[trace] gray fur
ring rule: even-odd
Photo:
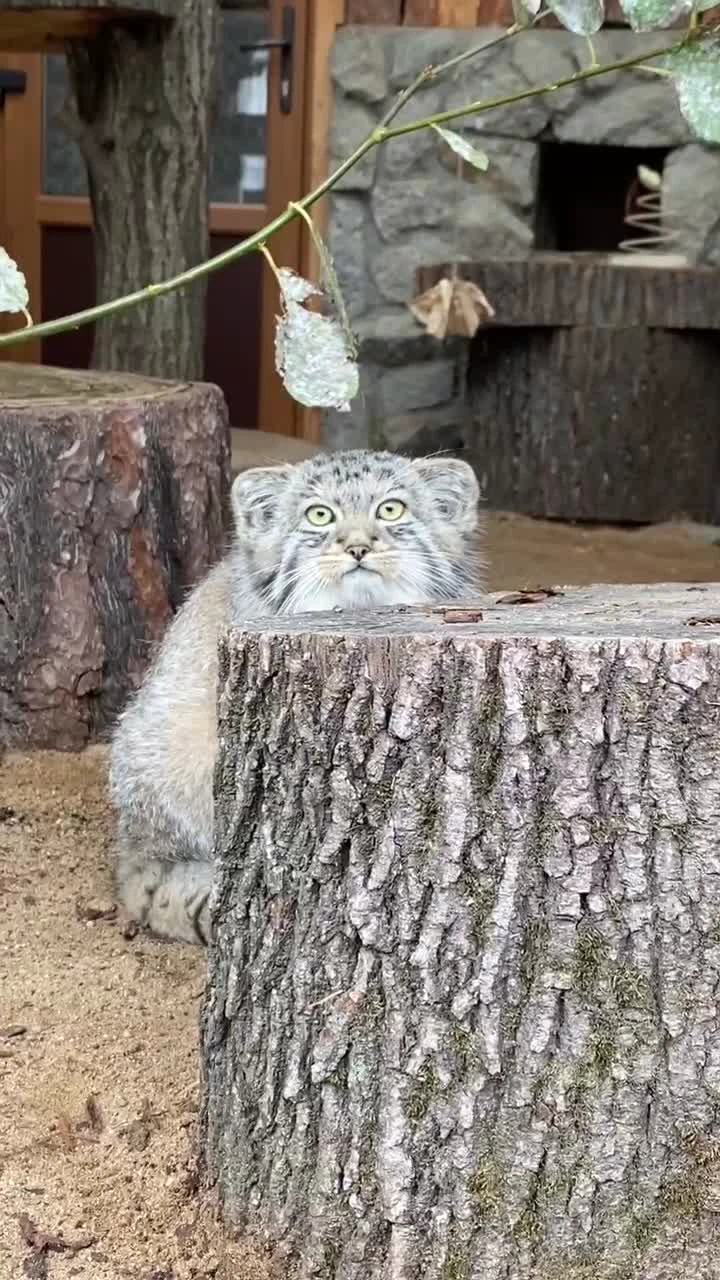
[[[144,684],[119,720],[112,745],[111,788],[118,811],[117,876],[119,897],[134,918],[162,936],[204,943],[208,940],[213,841],[213,777],[216,749],[217,638],[222,625],[278,614],[468,598],[482,588],[478,547],[478,484],[470,466],[457,460],[439,458],[410,460],[387,453],[353,452],[317,456],[300,464],[252,469],[237,476],[232,488],[232,504],[237,536],[228,555],[194,590],[170,626]],[[330,508],[335,519],[325,527],[312,527],[305,514],[313,503]],[[398,512],[389,500],[406,504],[407,510],[398,520],[383,523],[377,512]]]

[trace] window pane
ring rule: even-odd
[[[77,144],[66,132],[58,118],[63,109],[68,89],[68,80],[65,56],[61,54],[45,56],[44,63],[43,107],[43,176],[42,189],[45,194],[60,196],[86,196],[88,192],[85,166]]]
[[[265,202],[266,176],[266,147],[268,51],[242,48],[246,44],[268,38],[270,30],[268,7],[257,7],[227,11],[223,15],[223,38],[220,69],[221,87],[211,146],[210,185],[210,201],[243,204],[260,204]]]
[[[268,51],[240,47],[269,37],[269,6],[255,5],[227,10],[222,15],[223,34],[219,70],[220,87],[211,137],[209,187],[210,201],[237,204],[261,204],[265,202]],[[66,99],[68,80],[65,56],[53,54],[44,58],[43,145],[43,193],[57,196],[86,196],[88,192],[84,162],[75,141],[67,135],[59,118]]]

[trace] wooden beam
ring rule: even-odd
[[[437,25],[441,26],[461,28],[466,27],[475,27],[477,23],[477,0],[438,0],[438,8]]]
[[[400,25],[401,21],[401,0],[347,0],[345,21],[348,25],[357,24]]]
[[[329,141],[334,97],[330,68],[330,59],[337,28],[343,24],[345,16],[345,0],[311,0],[309,20],[307,75],[307,83],[310,87],[305,126],[305,163],[303,189],[309,191],[325,179],[328,173]],[[310,442],[317,443],[321,437],[321,415],[318,409],[299,408],[297,419],[297,435]],[[316,279],[319,269],[318,256],[308,230],[304,226],[301,253],[301,272],[307,279]],[[324,200],[313,208],[313,220],[321,235],[325,237],[328,221],[328,202]]]
[[[4,51],[45,53],[62,50],[65,40],[94,38],[103,26],[110,22],[161,18],[167,21],[175,16],[175,0],[97,0],[80,3],[76,0],[46,0],[41,4],[34,4],[29,0],[0,0],[0,47]]]
[[[407,26],[431,26],[438,25],[438,0],[405,0],[403,24]]]

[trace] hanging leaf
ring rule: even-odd
[[[29,325],[32,322],[28,309],[29,298],[24,275],[13,260],[1,246],[0,249],[0,313],[23,313]]]
[[[640,32],[669,27],[673,22],[685,14],[689,14],[693,6],[691,0],[621,0],[621,7],[633,30]]]
[[[681,110],[692,129],[704,143],[720,143],[720,38],[714,35],[697,39],[683,47],[667,54],[662,63],[675,77]]]
[[[357,393],[359,384],[358,366],[351,357],[347,339],[336,319],[306,309],[304,303],[313,296],[322,296],[322,291],[290,270],[281,268],[275,271],[282,297],[283,315],[277,319],[275,347],[276,367],[289,394],[297,401],[307,407],[334,408],[344,412],[349,411],[351,401]]]
[[[486,171],[489,165],[489,160],[486,154],[474,146],[458,133],[444,128],[438,125],[432,125],[433,128],[453,151],[473,167],[481,171]]]
[[[577,35],[591,36],[601,29],[604,19],[604,0],[548,0],[548,7],[555,15],[566,29]]]

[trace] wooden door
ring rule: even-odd
[[[219,99],[211,146],[210,200],[211,254],[219,253],[253,233],[303,193],[304,119],[306,88],[308,0],[223,0]],[[11,149],[0,180],[13,193],[14,227],[25,227],[22,238],[3,239],[0,213],[0,240],[33,279],[33,318],[47,320],[93,305],[95,294],[91,217],[84,167],[77,146],[63,129],[62,116],[67,84],[64,54],[1,56],[0,65],[24,69],[31,91],[13,99],[0,114],[0,126]],[[274,372],[273,343],[277,295],[275,283],[259,254],[254,253],[209,278],[205,377],[219,384],[227,396],[232,426],[301,434],[300,414]],[[88,367],[93,330],[86,328],[43,341],[42,362],[69,367]],[[301,229],[297,221],[272,240],[272,252],[279,264],[301,269]],[[7,353],[13,359],[28,350],[18,346]],[[25,265],[37,260],[31,273]],[[30,153],[37,159],[28,166]]]
[[[28,121],[39,118],[41,87],[38,61],[16,54],[0,54],[0,244],[21,267],[25,275],[30,297],[30,307],[35,320],[40,319],[40,244],[33,218],[34,201],[40,178],[39,157],[39,134],[36,129],[32,145],[28,147]],[[34,342],[8,349],[4,354],[6,359],[36,363],[41,359],[40,343]],[[23,317],[0,315],[0,332],[6,332],[24,325]]]

